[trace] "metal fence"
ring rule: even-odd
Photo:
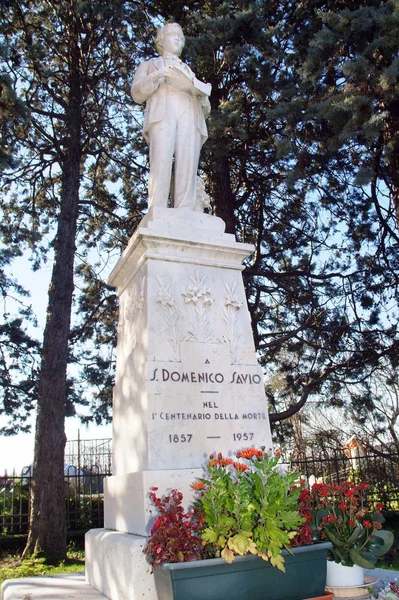
[[[65,487],[65,507],[67,519],[67,527],[70,532],[82,531],[92,528],[103,527],[104,520],[103,499],[103,492],[104,478],[111,475],[112,447],[110,439],[96,440],[83,440],[79,439],[67,442],[65,457],[64,475]],[[0,535],[10,535],[27,534],[29,525],[29,503],[31,482],[33,477],[32,466],[27,466],[20,472],[0,477]]]
[[[366,455],[353,458],[348,458],[341,452],[336,451],[327,455],[313,454],[300,460],[287,461],[291,468],[304,476],[310,483],[314,481],[328,483],[341,483],[346,481],[365,482],[371,485],[370,497],[377,502],[382,502],[387,510],[399,511],[399,455],[393,452],[389,453],[368,451]]]
[[[69,532],[80,531],[103,526],[103,483],[105,477],[111,475],[112,452],[110,439],[96,440],[78,440],[68,442],[65,457],[65,507]],[[387,510],[399,511],[399,455],[395,453],[384,453],[368,452],[366,456],[348,459],[341,451],[327,455],[311,455],[299,460],[284,460],[294,470],[306,478],[309,482],[316,481],[328,483],[339,483],[349,480],[360,482],[364,481],[370,484],[372,499],[385,505]],[[29,494],[32,477],[32,469],[29,465],[20,473],[0,478],[0,535],[26,534],[28,530],[29,514]]]

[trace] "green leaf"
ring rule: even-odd
[[[285,528],[294,529],[295,529],[302,523],[300,522],[304,522],[304,518],[299,515],[297,510],[293,510],[295,511],[289,511],[285,512],[282,515],[281,519],[283,524]]]
[[[242,532],[235,535],[228,540],[228,544],[229,548],[239,555],[243,555],[247,552],[249,544],[250,538]]]
[[[328,515],[330,513],[325,509],[318,509],[312,516],[312,526],[316,529],[318,528],[323,517]]]
[[[349,553],[347,549],[343,548],[333,548],[331,551],[334,557],[335,562],[339,562],[346,566],[352,566],[353,562],[351,561]]]
[[[338,539],[336,536],[326,529],[323,530],[327,538],[337,547],[344,547],[345,545],[345,543]]]
[[[385,518],[381,514],[372,512],[370,515],[370,520],[374,522],[377,522],[381,524],[385,522]]]
[[[373,549],[373,554],[378,557],[383,556],[392,546],[394,542],[394,536],[392,532],[387,530],[381,530],[376,532],[375,532],[372,538],[373,542],[375,538],[382,539],[383,545],[379,548]]]
[[[359,526],[356,526],[352,533],[346,541],[345,546],[349,548],[351,546],[355,544],[355,543],[359,538],[363,532],[364,531],[363,527]]]
[[[270,556],[270,562],[273,566],[277,567],[280,571],[285,572],[285,568],[284,557],[280,554],[276,556]]]
[[[204,542],[209,543],[215,543],[218,537],[216,533],[212,529],[208,528],[207,528],[201,533],[201,538]]]
[[[375,568],[373,563],[365,559],[355,548],[351,548],[349,551],[350,558],[352,559],[353,563],[359,566],[367,569],[371,569]]]
[[[372,552],[366,551],[362,551],[361,554],[364,559],[368,561],[374,565],[377,563],[377,557]]]

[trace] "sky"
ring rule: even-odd
[[[34,273],[31,270],[30,264],[26,258],[22,257],[13,262],[11,272],[21,285],[30,291],[31,295],[28,301],[36,313],[39,323],[39,328],[31,332],[37,339],[41,339],[45,321],[45,316],[47,305],[47,292],[51,274],[52,264],[51,260],[38,271]],[[33,461],[35,416],[33,413],[31,422],[32,424],[31,433],[12,436],[0,436],[0,477],[6,470],[9,475],[15,470],[18,475],[24,466],[31,465]],[[66,418],[66,434],[68,440],[77,440],[79,431],[80,439],[99,439],[112,437],[112,425],[87,427],[81,424],[78,418]],[[107,272],[112,268],[108,265]]]

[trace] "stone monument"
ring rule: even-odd
[[[117,288],[120,300],[116,376],[113,404],[113,476],[107,479],[105,489],[105,529],[90,531],[86,537],[87,582],[113,600],[157,599],[152,576],[142,552],[154,518],[148,493],[155,485],[161,494],[172,488],[181,489],[188,503],[191,497],[190,484],[199,476],[210,452],[232,455],[247,446],[272,446],[262,371],[257,361],[242,278],[243,262],[253,251],[252,245],[236,243],[234,235],[224,233],[225,225],[221,219],[198,211],[196,194],[199,149],[206,136],[205,117],[209,111],[210,86],[199,81],[184,63],[170,62],[178,58],[185,41],[179,25],[170,24],[157,33],[158,47],[164,55],[139,65],[131,87],[135,101],[147,101],[144,132],[150,147],[149,209],[110,276],[109,283]],[[174,208],[167,208],[174,157]],[[186,151],[181,152],[180,144],[183,137]]]

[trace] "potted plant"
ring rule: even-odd
[[[365,483],[356,484],[352,482],[347,482],[340,484],[329,484],[317,483],[312,486],[309,499],[312,510],[312,524],[315,533],[332,542],[327,569],[327,586],[333,586],[364,585],[364,568],[369,569],[375,568],[378,558],[382,557],[392,546],[394,539],[392,532],[381,529],[384,518],[381,513],[382,505],[377,503],[374,509],[366,497],[371,486]]]
[[[329,543],[300,545],[304,540],[312,542],[308,533],[310,515],[304,514],[297,474],[280,470],[278,456],[271,456],[262,450],[251,448],[238,453],[237,460],[219,455],[210,459],[206,468],[206,476],[192,484],[199,494],[192,511],[186,514],[181,506],[182,494],[174,489],[166,498],[158,498],[153,488],[151,497],[159,512],[145,550],[154,568],[155,582],[159,600],[215,600],[219,598],[262,600],[267,593],[268,600],[298,600],[323,596],[326,576],[326,560]]]

